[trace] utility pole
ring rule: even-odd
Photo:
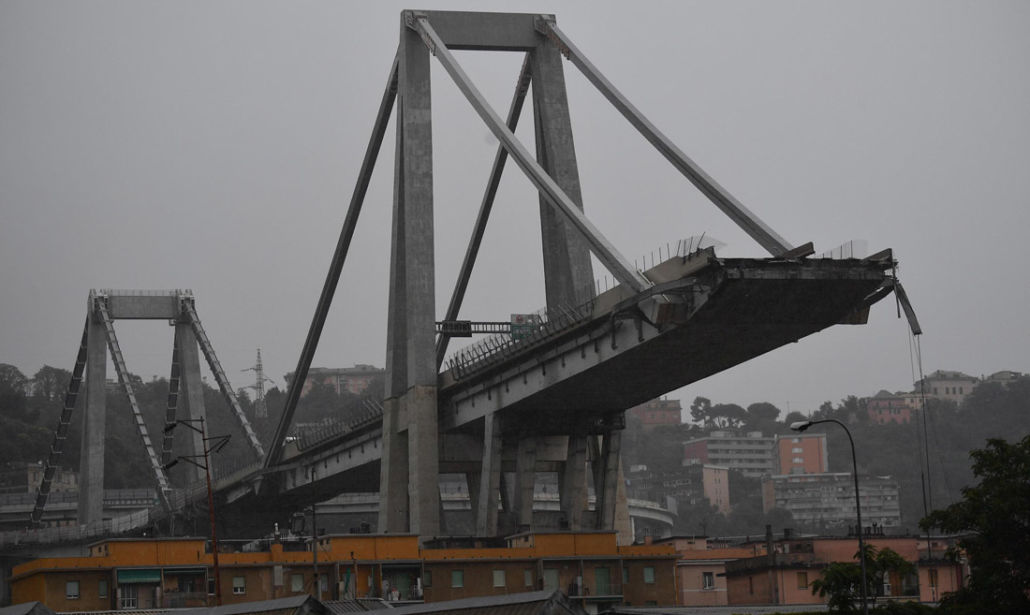
[[[170,468],[181,460],[201,468],[205,471],[208,500],[208,504],[215,584],[216,607],[222,605],[219,559],[218,555],[219,551],[216,529],[215,513],[210,468],[209,454],[219,451],[227,445],[231,436],[227,435],[207,437],[205,430],[205,421],[203,417],[196,419],[180,419],[166,426],[164,430],[167,434],[181,424],[199,433],[203,443],[203,455],[180,456],[163,466],[164,471]],[[199,428],[193,425],[194,422],[199,422]],[[198,462],[199,458],[203,458],[203,463]],[[208,442],[216,442],[213,446]]]
[[[317,504],[312,504],[311,508],[312,518],[312,541],[313,563],[314,581],[316,588],[316,597],[320,602],[322,598],[321,585],[318,570],[318,540],[317,523],[316,510]]]

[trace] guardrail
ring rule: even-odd
[[[103,538],[128,532],[149,524],[150,520],[149,510],[144,510],[111,519],[82,526],[82,525],[14,531],[0,532],[0,550],[7,550],[19,547],[40,544],[71,543]]]

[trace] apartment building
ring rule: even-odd
[[[979,378],[957,371],[937,370],[914,383],[913,388],[916,393],[923,392],[929,397],[952,401],[959,405],[965,399],[980,382]]]
[[[796,474],[767,476],[762,481],[763,510],[767,512],[774,507],[790,511],[795,521],[808,527],[842,528],[854,523],[856,518],[854,481],[852,473],[821,473],[817,474]],[[900,527],[901,520],[898,483],[889,477],[863,476],[859,482],[863,522],[868,525],[887,529]]]
[[[776,472],[776,438],[763,436],[762,432],[749,432],[741,434],[725,430],[712,431],[707,437],[689,440],[684,445],[684,465],[699,463],[740,470],[745,476],[759,477]]]
[[[739,434],[729,431],[713,431],[706,437],[689,440],[684,445],[684,465],[705,464],[740,470],[743,475],[758,478],[769,475],[807,473],[820,473],[828,471],[828,453],[825,434],[817,433],[767,437],[758,431]]]
[[[776,437],[777,474],[781,475],[792,474],[816,474],[828,472],[829,468],[826,434],[822,433],[798,433],[796,434]]]
[[[912,420],[912,411],[920,407],[920,400],[918,395],[912,394],[892,394],[885,390],[881,390],[874,396],[865,401],[867,414],[870,421],[881,425],[890,423],[907,424]]]
[[[730,514],[729,485],[728,468],[707,464],[692,462],[675,471],[665,472],[650,471],[646,466],[636,466],[627,474],[629,498],[664,503],[670,499],[675,500],[677,507],[693,506],[707,499],[710,505],[715,506],[722,514]]]
[[[217,594],[225,605],[311,593],[326,600],[373,596],[396,602],[429,602],[530,591],[534,589],[560,589],[588,610],[595,612],[613,604],[662,605],[675,604],[674,550],[668,545],[617,546],[615,532],[579,533],[523,533],[495,542],[447,539],[420,547],[417,535],[338,535],[321,537],[317,542],[317,564],[309,542],[256,541],[219,548],[218,574],[204,538],[112,539],[92,544],[86,557],[40,558],[15,567],[9,580],[13,603],[40,601],[56,611],[70,612],[202,607],[213,603]]]

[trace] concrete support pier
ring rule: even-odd
[[[104,325],[93,312],[91,295],[89,310],[86,375],[86,400],[81,438],[78,519],[80,525],[101,521],[103,512],[104,482],[104,458],[106,446],[106,387],[107,343]]]
[[[570,530],[577,531],[584,529],[583,516],[587,508],[586,469],[586,460],[587,438],[583,435],[570,435],[568,441],[566,459],[562,466],[561,474],[560,495],[561,509],[565,516]]]
[[[476,535],[481,536],[495,536],[498,528],[498,504],[501,478],[502,448],[500,421],[496,413],[487,414],[484,421],[484,432],[482,464],[478,477],[479,480],[474,495],[470,481],[470,494],[475,496],[473,503],[476,513]]]
[[[185,409],[185,418],[191,420],[206,419],[206,412],[202,380],[201,379],[199,351],[196,336],[190,324],[179,321],[175,326],[175,337],[179,352],[181,394],[179,398]],[[186,437],[188,456],[202,456],[204,452],[204,443],[200,433],[191,429],[180,429],[180,437]],[[206,479],[203,468],[187,463],[192,480],[198,481]]]
[[[437,372],[435,354],[435,307],[432,151],[429,51],[416,32],[407,28],[402,17],[398,69],[397,153],[395,167],[393,242],[391,263],[387,363],[387,398],[389,419],[384,419],[384,455],[381,471],[383,499],[380,515],[380,531],[413,533],[429,538],[440,532],[439,441],[437,418]],[[407,507],[397,500],[407,498]]]

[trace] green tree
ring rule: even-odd
[[[711,401],[707,398],[698,396],[690,406],[690,415],[693,421],[704,424],[706,427],[711,425],[711,416],[710,412],[712,406]]]
[[[27,417],[27,400],[26,391],[28,380],[17,367],[7,364],[0,364],[0,413],[7,417],[25,421]]]
[[[891,595],[898,595],[904,584],[904,579],[916,573],[915,565],[890,548],[886,547],[878,550],[872,558],[872,565],[875,589],[874,595],[884,595],[885,589],[889,582],[891,586]]]
[[[736,429],[742,426],[746,420],[747,414],[745,410],[740,406],[736,404],[716,404],[710,407],[710,414],[712,418],[712,424],[717,427],[727,429]]]
[[[947,607],[959,611],[982,611],[1001,614],[1030,613],[1030,494],[1030,435],[1014,444],[998,439],[989,439],[985,448],[971,452],[973,473],[979,480],[978,484],[962,489],[962,499],[942,510],[936,510],[919,523],[924,529],[937,528],[944,532],[965,534],[958,544],[967,553],[971,568],[971,576],[967,587],[943,600]]]
[[[50,366],[45,364],[32,378],[32,395],[40,401],[55,402],[63,402],[64,397],[71,379],[71,373],[66,370]]]
[[[811,584],[811,593],[827,599],[827,604],[831,612],[852,613],[860,610],[854,606],[860,602],[861,594],[861,570],[859,565],[851,562],[831,562],[822,572],[819,578],[814,580]]]
[[[771,434],[778,431],[776,421],[781,412],[779,408],[768,402],[757,402],[749,405],[746,410],[745,425],[748,430],[761,431],[766,434]]]

